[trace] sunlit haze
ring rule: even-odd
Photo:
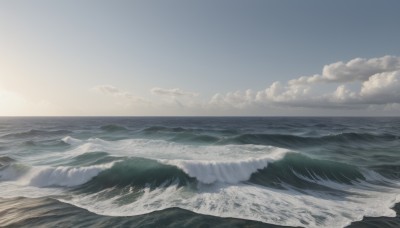
[[[160,1],[53,1],[49,0],[31,1],[0,1],[0,116],[7,116],[121,116],[211,116],[216,115],[233,116],[373,116],[400,115],[400,88],[399,1],[309,1],[248,1],[224,0],[186,1],[182,0]]]

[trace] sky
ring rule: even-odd
[[[45,0],[31,1],[30,0],[0,1],[0,116],[232,116],[400,116],[400,13],[400,1],[392,0],[370,1],[343,0],[331,1],[309,0],[253,0],[249,1],[225,0],[159,0],[123,1],[85,0]]]

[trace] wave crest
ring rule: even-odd
[[[270,154],[259,158],[250,158],[241,160],[225,161],[205,161],[183,160],[160,160],[164,163],[174,165],[181,169],[191,177],[195,178],[199,181],[206,184],[210,184],[216,182],[228,183],[232,184],[248,180],[253,173],[268,166],[269,163],[278,160],[282,159],[288,151],[283,149],[277,149]]]
[[[82,143],[84,141],[71,137],[72,136],[67,136],[63,138],[62,139],[63,142],[68,144],[71,145],[77,145]]]
[[[94,192],[105,188],[116,187],[122,188],[126,186],[129,186],[141,189],[145,187],[156,188],[156,187],[165,186],[173,183],[180,185],[184,185],[190,182],[194,181],[194,179],[190,178],[187,174],[175,166],[164,164],[154,160],[142,158],[127,158],[124,160],[116,163],[110,168],[105,170],[81,187],[80,190]]]
[[[1,181],[14,181],[21,185],[26,185],[38,187],[47,187],[54,186],[71,187],[83,184],[87,182],[104,170],[112,167],[113,163],[97,165],[82,167],[68,167],[64,166],[54,167],[29,167],[19,164],[13,164],[1,171],[0,176]]]
[[[102,171],[112,166],[112,164],[106,164],[104,165],[99,165],[84,167],[63,167],[39,168],[30,179],[29,185],[40,187],[53,186],[63,186],[70,187],[80,185],[88,181],[99,174]]]

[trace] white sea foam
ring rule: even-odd
[[[343,227],[354,221],[360,220],[365,216],[395,216],[395,212],[389,208],[398,200],[399,190],[393,189],[383,192],[354,187],[342,186],[353,194],[341,199],[326,193],[312,194],[304,194],[293,189],[281,190],[241,183],[237,184],[216,183],[212,185],[199,185],[195,191],[173,185],[168,187],[154,189],[146,188],[142,191],[141,196],[134,201],[126,204],[117,199],[129,196],[130,192],[104,200],[99,199],[100,193],[85,195],[76,195],[70,200],[64,201],[76,206],[81,207],[98,214],[113,216],[133,216],[173,207],[178,207],[198,213],[224,217],[229,217],[254,220],[280,225],[310,227]]]
[[[111,167],[113,163],[109,163],[111,164],[88,166],[89,167],[54,167],[36,168],[34,172],[32,172],[33,175],[28,175],[29,185],[34,186],[40,187],[51,186],[64,186],[68,187],[80,185],[90,180],[104,170]]]
[[[18,184],[14,182],[0,182],[0,187],[1,197],[4,198],[24,197],[31,198],[36,198],[50,196],[54,196],[61,195],[65,193],[65,190],[61,188],[53,188],[55,187],[47,188],[41,188],[33,186],[23,186]]]
[[[121,156],[140,157],[158,160],[163,163],[176,166],[186,172],[189,176],[194,177],[201,182],[210,184],[214,182],[235,183],[242,181],[248,180],[252,173],[267,166],[269,162],[281,159],[289,150],[271,146],[255,145],[190,145],[180,144],[163,140],[139,139],[131,139],[115,141],[107,141],[97,138],[82,141],[79,140],[78,146],[72,150],[65,152],[63,156],[75,156],[90,152],[101,151],[105,151],[114,156]],[[72,138],[68,138],[69,141],[78,142]]]
[[[135,192],[122,193],[109,199],[101,198],[109,188],[97,193],[73,195],[69,198],[63,197],[63,201],[86,209],[98,214],[114,216],[125,216],[138,215],[173,207],[178,207],[199,213],[223,217],[230,217],[255,220],[280,225],[315,227],[343,227],[354,221],[361,220],[363,216],[395,216],[395,212],[389,208],[400,199],[400,185],[391,182],[392,187],[384,187],[365,182],[354,183],[346,185],[323,179],[317,179],[308,180],[328,187],[344,191],[347,195],[333,195],[327,192],[308,189],[303,189],[299,191],[288,186],[284,191],[241,182],[248,179],[252,173],[283,157],[289,151],[275,147],[258,145],[217,145],[213,146],[195,145],[187,145],[161,140],[139,139],[132,139],[113,141],[107,141],[99,139],[80,140],[71,138],[63,139],[74,147],[70,150],[54,155],[64,159],[90,152],[104,151],[114,156],[142,157],[158,160],[178,167],[201,182],[195,189],[173,185],[153,189],[144,188],[139,195]],[[49,190],[61,188],[48,188],[44,186],[73,186],[86,182],[111,165],[107,167],[94,166],[77,168],[71,167],[35,167],[27,172],[11,172],[5,178],[12,181],[0,182],[0,192],[7,196],[23,196],[32,197],[40,195],[44,196],[54,194]],[[373,173],[366,177],[368,182],[382,179],[377,173]],[[130,193],[135,200],[122,201],[123,196],[129,198]],[[18,186],[25,190],[18,191]]]
[[[166,164],[174,165],[180,168],[190,176],[195,178],[199,181],[206,184],[210,184],[215,182],[232,183],[237,183],[241,181],[245,181],[249,179],[252,173],[256,172],[256,171],[267,167],[268,163],[281,159],[287,152],[287,150],[280,149],[276,149],[269,154],[259,158],[251,158],[239,160],[223,161],[211,161],[203,160],[199,161],[195,160],[159,160]]]
[[[82,142],[76,149],[85,152],[100,148],[116,156],[134,156],[155,159],[166,164],[175,165],[204,184],[200,184],[193,190],[175,185],[155,189],[145,188],[136,200],[125,205],[119,198],[133,194],[136,198],[138,193],[128,193],[103,200],[99,198],[100,193],[85,195],[76,195],[67,202],[89,210],[98,214],[114,216],[123,216],[138,215],[173,207],[178,207],[199,213],[217,216],[247,219],[282,225],[314,227],[343,227],[354,221],[360,220],[365,216],[395,216],[395,212],[389,208],[399,200],[400,188],[384,188],[364,182],[347,185],[323,179],[308,180],[325,186],[347,192],[347,196],[335,195],[322,191],[304,190],[300,192],[288,186],[286,190],[279,190],[241,182],[249,179],[251,174],[282,158],[290,151],[270,146],[250,145],[229,145],[207,146],[184,145],[160,140],[134,139],[110,142],[97,139],[91,139]],[[382,177],[373,177],[378,180]]]
[[[24,175],[25,173],[29,171],[30,167],[20,164],[16,163],[8,165],[5,169],[4,167],[0,172],[0,181],[12,181],[17,179]]]
[[[63,138],[62,141],[68,144],[72,145],[76,145],[82,142],[82,140],[74,138],[70,136],[67,136]]]
[[[64,141],[73,141],[75,147],[71,150],[60,153],[59,155],[63,157],[70,156],[76,156],[90,152],[104,151],[114,156],[123,156],[140,157],[152,159],[161,159],[206,160],[215,161],[238,160],[243,159],[244,155],[247,158],[260,158],[277,150],[287,152],[288,150],[271,146],[257,145],[195,145],[181,144],[164,140],[144,139],[129,139],[113,141],[108,141],[97,138],[92,138],[85,140],[80,140],[69,137]]]
[[[104,170],[112,167],[113,163],[108,163],[108,164],[88,166],[86,167],[69,167],[65,166],[53,167],[47,167],[43,166],[20,169],[17,165],[12,165],[6,169],[0,172],[0,181],[10,181],[17,185],[24,186],[46,187],[51,186],[57,186],[70,187],[80,185],[90,180]]]

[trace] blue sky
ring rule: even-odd
[[[400,108],[400,48],[399,41],[400,1],[277,1],[80,1],[0,1],[0,115],[398,115]]]

